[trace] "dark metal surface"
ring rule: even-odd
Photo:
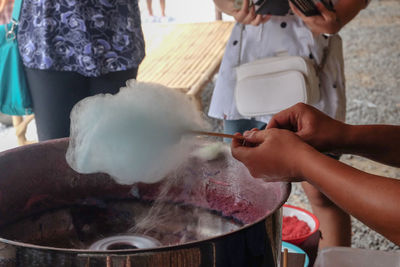
[[[272,184],[264,188],[258,184],[247,187],[242,196],[246,201],[232,203],[229,194],[218,184],[208,184],[202,189],[207,190],[206,196],[195,193],[186,199],[179,193],[185,188],[173,187],[169,196],[170,204],[186,210],[190,207],[196,207],[202,212],[199,218],[210,217],[210,221],[202,225],[200,240],[192,239],[177,245],[168,245],[164,241],[160,247],[149,249],[124,249],[100,252],[72,246],[63,246],[63,242],[57,244],[59,238],[80,229],[79,240],[89,237],[92,229],[96,232],[106,232],[112,228],[116,232],[126,231],[126,228],[115,229],[126,225],[122,223],[116,226],[98,223],[101,217],[110,210],[115,211],[115,207],[109,204],[137,200],[130,192],[132,187],[115,184],[107,175],[100,174],[90,175],[80,175],[68,167],[65,161],[65,154],[68,143],[67,138],[18,148],[0,153],[0,266],[119,266],[227,266],[276,266],[279,260],[281,228],[281,207],[290,194],[290,185],[281,183]],[[145,201],[151,201],[152,193],[159,190],[159,185],[139,185],[134,189]],[[205,167],[199,166],[197,162],[190,163],[203,172]],[[188,214],[188,219],[182,221],[181,225],[188,224],[192,219]],[[210,163],[207,170],[213,171],[213,165],[219,163]],[[55,245],[51,245],[52,238],[56,240]],[[194,176],[199,173],[190,169]],[[239,222],[248,219],[245,225]],[[166,222],[165,233],[169,229]],[[234,204],[240,205],[232,210]],[[41,244],[38,240],[47,241]]]

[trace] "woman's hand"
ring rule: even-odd
[[[346,142],[346,135],[348,135],[349,128],[350,126],[339,121],[335,120],[313,107],[302,103],[299,103],[274,115],[269,122],[266,128],[268,129],[275,128],[286,129],[292,131],[303,140],[321,152],[341,152],[340,149],[344,147]]]
[[[244,0],[243,3],[242,7],[240,10],[236,10],[232,12],[232,16],[234,17],[237,22],[244,24],[249,24],[255,26],[257,26],[266,22],[270,19],[271,15],[264,15],[256,14],[255,11],[254,5],[253,5],[249,7],[249,1],[252,1],[250,0]]]
[[[260,131],[254,129],[243,134],[246,141],[254,146],[244,146],[240,139],[234,139],[231,146],[233,157],[245,164],[253,177],[266,179],[269,181],[288,181],[293,182],[302,180],[301,166],[298,162],[299,157],[304,157],[307,152],[316,151],[304,142],[296,135],[292,132],[282,129],[272,129]]]
[[[322,33],[330,34],[334,34],[338,32],[341,28],[342,24],[339,18],[336,13],[336,12],[328,10],[322,2],[317,2],[316,5],[321,14],[322,15],[311,16],[307,17],[289,1],[289,4],[293,12],[303,20],[305,24],[309,27],[312,32],[316,34],[324,34]]]

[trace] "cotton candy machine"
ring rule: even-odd
[[[132,187],[119,185],[106,175],[102,174],[81,175],[71,170],[64,159],[68,142],[67,138],[22,147],[0,153],[0,266],[125,266],[276,266],[280,260],[281,232],[281,207],[290,194],[290,185],[283,183],[268,183],[251,178],[246,168],[242,165],[231,166],[233,159],[226,156],[207,162],[191,157],[173,176],[178,177],[154,184],[137,184]]]

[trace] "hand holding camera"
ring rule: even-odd
[[[255,26],[257,26],[264,23],[268,21],[271,16],[272,15],[261,14],[257,14],[255,10],[255,6],[252,1],[253,0],[235,0],[234,4],[238,9],[232,14],[236,21],[243,24],[249,24]]]

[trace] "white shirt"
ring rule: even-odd
[[[267,23],[257,26],[245,25],[242,35],[242,50],[240,54],[240,64],[246,63],[252,61],[262,58],[275,56],[277,52],[287,51],[289,55],[313,58],[318,66],[323,58],[324,48],[328,46],[329,38],[332,40],[331,48],[322,71],[319,76],[320,80],[321,97],[319,102],[314,106],[330,116],[337,119],[344,120],[346,99],[345,94],[345,81],[341,40],[338,35],[328,37],[321,35],[315,37],[300,18],[294,15],[288,15],[286,16],[273,16]],[[239,63],[239,59],[240,37],[242,25],[237,23],[232,30],[221,65],[210,105],[209,116],[215,118],[229,120],[246,119],[250,119],[239,114],[236,108],[234,97],[234,89],[236,82],[236,75],[235,68]],[[256,120],[267,123],[272,116],[269,115],[255,117]]]

